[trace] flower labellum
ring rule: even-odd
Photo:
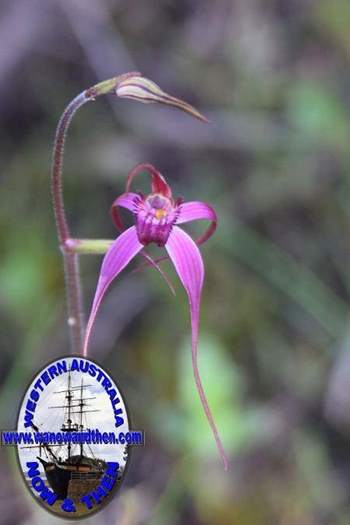
[[[218,449],[221,455],[225,469],[228,469],[228,461],[211,412],[202,385],[198,368],[197,357],[198,336],[201,294],[204,277],[204,266],[198,246],[210,237],[216,229],[217,219],[215,211],[210,205],[198,201],[184,202],[173,199],[171,190],[162,175],[151,164],[139,164],[128,175],[125,192],[114,201],[111,208],[112,218],[117,228],[122,232],[112,244],[104,257],[87,327],[84,344],[84,354],[86,356],[92,328],[101,302],[110,284],[135,256],[140,253],[146,257],[149,263],[159,269],[158,264],[143,250],[149,243],[155,243],[160,247],[164,247],[188,295],[192,333],[192,363],[196,385],[203,408],[214,435]],[[207,219],[211,222],[205,233],[195,242],[179,225],[195,220]],[[130,191],[132,181],[137,174],[146,170],[151,177],[151,193],[147,196]],[[119,207],[129,210],[133,214],[136,224],[125,230],[119,214]]]

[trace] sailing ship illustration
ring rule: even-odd
[[[39,454],[37,458],[43,466],[48,483],[60,500],[69,497],[78,497],[97,486],[107,467],[107,463],[102,459],[95,457],[89,444],[80,443],[76,444],[70,440],[66,443],[58,444],[42,444],[24,448],[39,448]],[[60,431],[69,433],[82,432],[89,430],[83,421],[87,421],[85,414],[100,410],[91,408],[87,401],[97,398],[93,397],[84,397],[84,390],[91,385],[84,385],[82,378],[80,385],[72,386],[71,372],[69,370],[66,389],[53,392],[57,394],[64,394],[65,400],[64,404],[48,407],[50,409],[61,409],[63,416]],[[33,422],[32,427],[37,433],[39,429]],[[55,446],[59,448],[54,452]]]

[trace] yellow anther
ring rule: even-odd
[[[158,209],[155,211],[155,215],[157,219],[158,220],[159,220],[167,215],[167,214],[166,210],[162,209]]]

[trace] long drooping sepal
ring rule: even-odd
[[[132,226],[121,234],[112,244],[105,256],[101,267],[100,274],[93,302],[86,330],[83,351],[83,355],[86,356],[91,333],[98,310],[104,296],[110,284],[133,258],[142,250],[143,246],[138,239],[135,226]]]
[[[191,202],[186,202],[180,205],[178,209],[179,210],[177,219],[176,224],[186,223],[195,220],[204,220],[206,219],[211,221],[210,225],[203,235],[196,240],[196,244],[199,245],[203,243],[210,238],[210,237],[214,232],[217,226],[217,216],[215,210],[211,206],[206,203],[198,201],[189,201]]]
[[[218,449],[223,461],[225,470],[227,470],[229,463],[212,414],[204,392],[198,368],[197,357],[198,338],[200,307],[201,293],[204,277],[204,268],[202,258],[198,247],[188,234],[175,225],[165,246],[170,258],[173,263],[183,285],[188,295],[189,302],[192,333],[192,361],[193,369],[196,385],[204,411],[214,435]]]

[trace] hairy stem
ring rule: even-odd
[[[73,117],[77,110],[90,99],[83,92],[74,99],[70,103],[65,110],[58,124],[54,144],[52,169],[51,178],[51,189],[59,243],[62,250],[64,266],[68,314],[68,322],[72,353],[82,353],[84,323],[82,310],[81,289],[79,271],[79,256],[75,253],[67,251],[66,243],[70,237],[70,232],[66,216],[63,198],[62,183],[62,171],[64,147],[68,128]]]

